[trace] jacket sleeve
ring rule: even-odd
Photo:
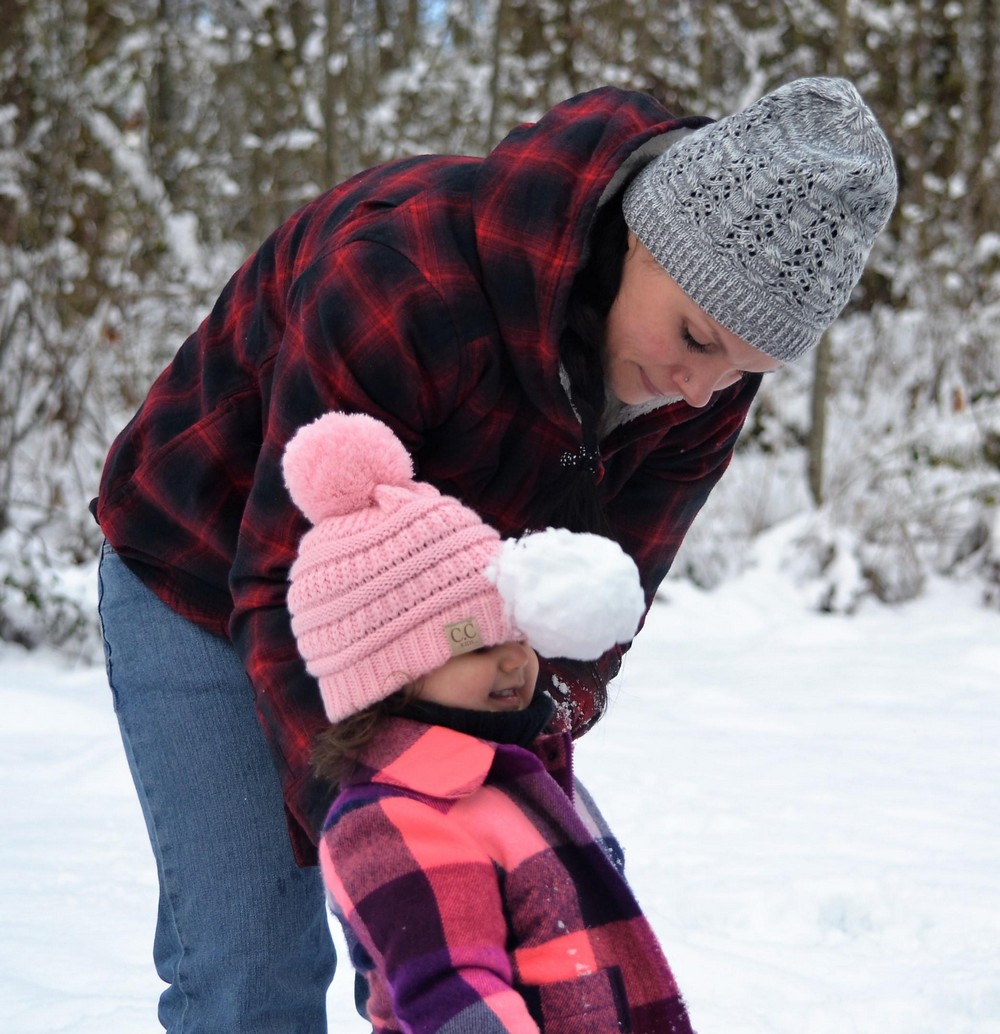
[[[513,973],[506,947],[508,932],[501,901],[499,880],[493,861],[469,835],[443,811],[423,801],[403,796],[389,796],[346,813],[325,833],[319,853],[326,885],[339,915],[385,976],[392,1009],[403,1028],[414,1033],[474,1030],[483,1034],[533,1034],[539,1030],[520,994],[512,986]]]
[[[610,519],[615,526],[622,546],[636,560],[649,606],[672,565],[679,548],[691,525],[731,462],[735,447],[761,380],[758,375],[747,375],[714,403],[680,425],[665,438],[661,446],[651,452],[636,472],[620,486],[609,506]]]
[[[383,245],[360,241],[339,246],[299,271],[286,290],[282,319],[263,312],[249,326],[274,318],[281,336],[260,402],[262,440],[240,525],[238,549],[229,575],[234,610],[228,630],[253,684],[258,711],[267,733],[282,783],[293,843],[299,863],[315,863],[315,844],[331,791],[312,775],[309,760],[315,735],[326,723],[316,682],[306,671],[295,644],[286,607],[287,574],[307,522],[290,501],[280,468],[284,447],[298,428],[332,409],[367,412],[391,425],[413,454],[419,452],[425,432],[462,400],[456,395],[461,373],[457,338],[445,305],[426,279],[401,254]],[[279,254],[273,264],[282,268],[293,261]],[[260,261],[260,279],[267,279],[267,261]]]

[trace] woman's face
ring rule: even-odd
[[[518,711],[528,707],[534,693],[539,667],[537,655],[528,644],[513,641],[454,657],[417,682],[417,698],[446,706],[482,711]]]
[[[611,393],[624,404],[639,404],[658,399],[665,401],[684,401],[697,408],[706,406],[714,393],[735,383],[745,373],[764,373],[776,370],[781,363],[745,342],[709,316],[685,293],[630,231],[621,284],[607,319],[605,355],[606,376]]]

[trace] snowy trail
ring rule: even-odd
[[[624,843],[630,877],[666,948],[701,1034],[994,1034],[1000,1024],[1000,616],[979,608],[961,585],[935,585],[924,599],[897,609],[870,607],[853,617],[822,616],[803,610],[801,599],[764,566],[708,594],[671,581],[627,660],[607,718],[579,744],[578,769]],[[156,880],[100,668],[71,666],[63,658],[0,646],[0,1029],[8,1034],[134,1034],[154,1030],[158,985],[149,960]],[[346,969],[331,991],[331,1032],[346,1034],[367,1029],[352,1013]]]

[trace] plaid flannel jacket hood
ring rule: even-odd
[[[453,730],[392,718],[364,754],[362,767],[345,785],[329,813],[320,848],[320,860],[333,907],[344,925],[355,965],[369,977],[369,1015],[377,1034],[458,1030],[497,1034],[501,1032],[691,1034],[688,1017],[666,957],[624,878],[621,852],[591,798],[572,777],[570,735],[543,736],[532,750],[495,744]]]
[[[108,540],[140,578],[177,613],[234,642],[253,684],[260,718],[278,762],[297,858],[314,861],[316,832],[329,803],[329,790],[312,778],[308,761],[314,734],[326,723],[317,687],[297,653],[285,604],[287,573],[306,524],[284,487],[280,466],[283,449],[296,430],[331,409],[366,412],[388,423],[411,450],[419,477],[464,500],[506,536],[539,526],[539,501],[555,473],[581,451],[581,428],[561,382],[558,352],[567,298],[601,194],[626,157],[650,138],[704,119],[676,120],[647,95],[605,88],[565,101],[534,124],[517,127],[487,158],[427,156],[397,161],[361,173],[308,204],[279,227],[233,277],[208,316],[153,385],[143,405],[111,447],[93,510]],[[638,566],[650,601],[691,522],[726,467],[760,377],[746,377],[700,411],[678,403],[620,426],[604,440],[597,478],[611,526]],[[589,666],[552,668],[563,720],[577,735],[594,720]],[[602,661],[607,676],[617,670],[618,650]]]

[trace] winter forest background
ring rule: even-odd
[[[984,607],[1000,607],[1000,32],[997,0],[540,0],[0,0],[0,640],[88,651],[95,645],[92,568],[100,535],[87,510],[109,442],[141,401],[152,379],[206,312],[228,277],[270,230],[306,199],[361,168],[399,155],[435,151],[482,154],[510,129],[570,95],[605,83],[644,89],[677,114],[725,115],[791,77],[843,73],[857,82],[892,139],[900,170],[900,204],[850,308],[814,356],[768,379],[733,464],[679,556],[673,575],[708,587],[739,574],[758,535],[785,521],[795,524],[784,563],[789,576],[815,587],[808,598],[815,608],[849,612],[866,596],[892,603],[919,596],[928,578],[943,574],[976,582]]]

